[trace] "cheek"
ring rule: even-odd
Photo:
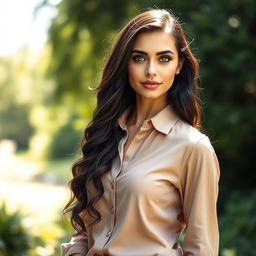
[[[169,66],[171,67],[161,69],[161,72],[160,70],[162,78],[166,80],[173,80],[175,76],[176,70],[176,66],[174,65]]]
[[[139,72],[140,74],[138,66],[133,64],[128,64],[128,69],[127,67],[128,73],[128,75],[130,83],[134,82],[135,80],[139,78]]]

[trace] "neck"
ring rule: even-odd
[[[144,98],[142,99],[137,96],[136,99],[136,104],[133,112],[130,117],[128,122],[130,126],[135,126],[136,128],[140,128],[142,124],[145,120],[149,119],[154,116],[164,108],[168,105],[167,100],[159,99],[148,99]]]

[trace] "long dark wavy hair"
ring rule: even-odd
[[[186,122],[194,127],[200,127],[200,106],[197,94],[198,66],[198,62],[192,53],[189,47],[188,41],[177,18],[166,10],[153,9],[144,12],[135,17],[127,23],[119,33],[113,45],[112,49],[104,67],[101,81],[96,89],[97,95],[97,105],[93,113],[92,120],[85,129],[83,138],[81,144],[82,157],[73,164],[72,169],[73,177],[69,183],[72,194],[70,200],[64,209],[64,214],[71,213],[71,223],[78,233],[82,233],[86,231],[86,226],[96,224],[101,220],[101,216],[99,212],[95,207],[96,202],[103,196],[104,190],[101,178],[105,173],[110,171],[113,158],[117,155],[119,141],[123,137],[125,132],[119,126],[117,122],[124,110],[131,104],[136,104],[136,96],[128,81],[127,65],[137,35],[144,32],[148,32],[158,30],[164,30],[166,27],[171,28],[170,33],[174,36],[179,57],[185,59],[179,75],[176,75],[173,84],[168,92],[168,102],[176,112],[179,117]],[[89,224],[83,221],[84,213],[93,219]],[[89,187],[94,187],[93,192],[89,191]]]

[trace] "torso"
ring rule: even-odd
[[[188,159],[195,146],[203,139],[205,147],[200,152],[207,157],[211,146],[206,136],[181,120],[177,120],[168,107],[162,115],[154,118],[154,122],[143,122],[140,130],[130,123],[126,121],[127,138],[119,141],[118,148],[118,156],[113,159],[111,170],[101,177],[105,192],[95,206],[100,212],[103,219],[92,228],[88,228],[88,255],[134,255],[146,256],[161,255],[169,255],[182,256],[182,251],[177,248],[177,240],[186,225],[183,214],[184,188],[181,184],[186,184],[187,178],[184,159]],[[197,176],[207,178],[202,184],[208,184],[209,180],[205,175]],[[199,169],[191,166],[189,170],[196,171]],[[170,119],[169,123],[165,122],[166,118]],[[90,220],[83,220],[87,224]],[[190,174],[189,179],[194,177]],[[153,125],[157,123],[157,128]]]

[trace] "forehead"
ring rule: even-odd
[[[170,50],[174,52],[175,53],[177,53],[177,49],[175,43],[174,37],[169,33],[161,30],[155,30],[157,31],[148,32],[144,32],[138,35],[135,40],[134,44],[133,49],[137,49],[142,50],[146,52],[151,53],[157,52],[165,50]]]

